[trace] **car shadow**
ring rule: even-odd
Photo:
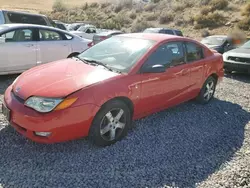
[[[242,82],[246,83],[250,83],[250,74],[248,73],[232,72],[234,73],[225,74],[224,76],[228,78],[236,80]]]
[[[125,139],[111,146],[103,148],[96,147],[91,144],[85,139],[58,144],[48,145],[38,144],[30,141],[24,138],[17,133],[9,126],[4,127],[0,132],[0,184],[4,187],[9,187],[14,185],[18,187],[27,186],[36,187],[131,187],[158,187],[163,186],[188,187],[195,187],[197,183],[201,182],[216,171],[221,166],[231,159],[235,152],[241,148],[244,140],[244,129],[250,119],[250,113],[244,110],[240,105],[216,99],[209,104],[204,106],[189,102],[173,108],[152,115],[148,117],[134,122],[135,127],[128,135]]]
[[[18,78],[19,74],[14,74],[12,75],[0,75],[0,95],[3,95],[8,86],[12,84],[11,83],[16,79],[17,76]]]

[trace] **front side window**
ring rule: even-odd
[[[203,59],[204,55],[203,54],[203,48],[200,46],[194,43],[188,42],[186,44],[187,58],[187,62],[191,62],[201,60],[199,59]]]
[[[5,39],[5,41],[8,42],[26,42],[34,40],[32,38],[33,33],[32,30],[28,29],[19,29],[17,30],[11,31],[1,35],[0,37],[6,38]]]
[[[181,42],[170,42],[160,46],[157,50],[150,55],[148,59],[145,63],[144,66],[151,66],[159,64],[163,65],[166,67],[172,66],[176,66],[182,64],[184,64],[185,60],[184,61],[184,56],[183,43]]]
[[[54,41],[63,40],[61,35],[57,32],[49,30],[39,29],[39,37],[40,41]]]
[[[112,69],[123,72],[128,72],[146,52],[154,45],[155,41],[143,39],[134,38],[126,37],[122,37],[118,35],[119,36],[114,36],[97,44],[83,52],[78,57],[83,60],[89,60],[101,62]]]

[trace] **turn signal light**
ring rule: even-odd
[[[77,99],[78,98],[68,98],[70,99],[66,99],[59,104],[55,109],[56,110],[61,110],[67,108],[73,104]]]

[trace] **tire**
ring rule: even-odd
[[[93,143],[98,146],[108,146],[115,143],[120,140],[127,135],[128,130],[131,124],[132,119],[131,118],[131,113],[127,105],[121,101],[119,100],[113,100],[111,101],[106,103],[100,110],[96,115],[92,123],[89,133],[89,140]],[[118,116],[121,115],[121,117]]]
[[[232,72],[232,70],[226,69],[224,69],[224,72],[227,74],[231,74]]]
[[[214,77],[210,76],[205,82],[201,90],[200,91],[199,96],[198,94],[197,99],[198,103],[202,104],[206,104],[210,102],[214,95],[216,87],[217,81]]]

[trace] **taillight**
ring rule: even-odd
[[[102,40],[104,40],[108,37],[104,36],[101,36],[100,39]]]
[[[93,46],[93,42],[89,42],[91,43],[88,43],[88,47],[89,47]]]

